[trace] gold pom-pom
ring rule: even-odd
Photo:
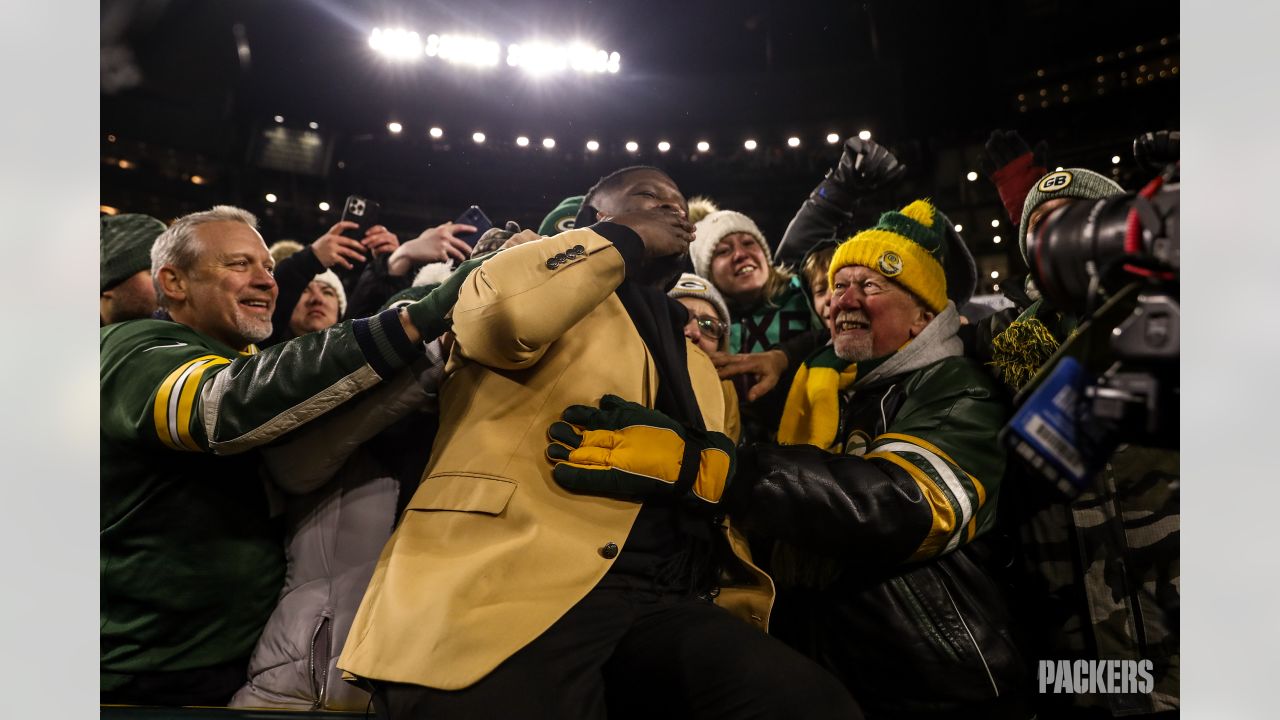
[[[719,210],[718,206],[709,198],[702,196],[695,196],[688,201],[688,221],[695,224],[703,219],[708,215]]]
[[[927,227],[933,226],[936,209],[926,200],[916,200],[901,210],[901,214],[906,216]]]

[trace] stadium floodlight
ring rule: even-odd
[[[963,225],[958,223],[954,225],[954,228],[956,232],[962,232],[963,230]]]
[[[994,235],[996,236],[993,236],[993,243],[995,244],[999,244],[1003,241],[1002,240],[1001,236],[998,235]]]
[[[430,57],[437,57],[450,63],[480,67],[492,67],[498,64],[501,52],[500,45],[495,41],[480,37],[465,35],[443,34],[429,34],[423,52]]]
[[[826,139],[829,144],[837,144],[840,140],[840,135],[836,133],[832,132],[827,135]]]
[[[1000,227],[1000,221],[997,217],[997,219],[992,219],[990,225],[991,223],[991,227],[996,228]]]
[[[699,152],[707,152],[710,150],[710,146],[709,142],[705,141],[699,141],[696,146]]]
[[[872,133],[868,130],[863,129],[858,134],[859,138],[864,141],[868,141],[872,138]]]
[[[317,122],[313,121],[308,123],[309,128],[313,130],[317,130],[319,129],[319,125]]]
[[[542,144],[544,148],[549,150],[554,148],[556,143],[553,138],[548,137],[542,140]]]
[[[329,211],[331,206],[327,201],[322,201],[318,203],[319,210],[325,212]]]
[[[967,180],[971,182],[976,181],[979,175],[974,171],[969,171],[966,176]]]
[[[276,123],[282,123],[285,121],[284,120],[283,116],[279,115],[275,115],[273,118]]]
[[[638,151],[640,145],[635,141],[628,141],[625,145],[626,150],[633,153]]]
[[[598,151],[600,146],[598,141],[594,140],[589,140],[586,144],[586,149],[591,152],[595,152]]]
[[[529,145],[529,138],[525,136],[518,136],[516,139],[516,144],[521,147],[525,147]]]
[[[429,130],[429,134],[431,138],[438,139],[443,136],[443,130],[438,127],[431,127]]]
[[[596,74],[608,72],[617,73],[620,66],[620,55],[616,52],[609,52],[576,40],[568,44],[557,44],[539,41],[510,44],[507,49],[506,61],[509,66],[519,68],[531,75],[538,76],[569,71]]]
[[[421,59],[423,55],[423,44],[418,32],[398,28],[392,29],[384,29],[375,27],[372,31],[369,40],[370,47],[381,55],[389,59],[401,61],[412,61]]]
[[[757,141],[753,139],[749,139],[744,142],[744,148],[749,151],[754,151],[758,146]]]
[[[668,141],[660,141],[657,145],[658,152],[666,153],[671,149],[671,145]]]
[[[473,141],[478,144],[482,144],[485,142],[486,138],[485,134],[482,132],[475,132],[472,136]]]
[[[388,123],[387,128],[391,133],[396,134],[400,133],[404,129],[401,123],[393,121],[393,122]]]
[[[794,148],[799,147],[800,143],[800,138],[793,136],[788,138],[787,142],[788,146]]]
[[[274,203],[278,200],[277,196],[273,193],[266,193],[265,200],[269,203]]]

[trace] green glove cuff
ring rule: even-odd
[[[462,285],[470,273],[487,258],[473,258],[462,263],[450,274],[448,278],[424,298],[406,307],[410,320],[421,334],[424,341],[433,340],[451,328],[451,321],[446,317],[456,304]]]

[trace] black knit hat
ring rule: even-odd
[[[109,290],[138,272],[151,269],[150,250],[157,237],[167,229],[162,221],[145,214],[125,214],[102,217],[100,223],[100,293]]]

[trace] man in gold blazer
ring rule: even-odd
[[[717,375],[708,357],[682,337],[686,311],[664,293],[678,275],[693,236],[685,199],[669,176],[655,168],[634,166],[605,177],[587,194],[577,229],[505,249],[474,271],[463,283],[453,314],[454,345],[442,389],[440,430],[423,480],[384,550],[338,665],[371,687],[379,715],[393,718],[597,718],[639,715],[706,717],[860,717],[857,707],[834,678],[765,633],[774,590],[714,504],[669,494],[630,498],[570,491],[557,482],[548,453],[548,429],[571,405],[597,405],[607,394],[659,412],[693,437],[723,431],[724,403]],[[647,446],[657,463],[697,467],[678,443]]]

